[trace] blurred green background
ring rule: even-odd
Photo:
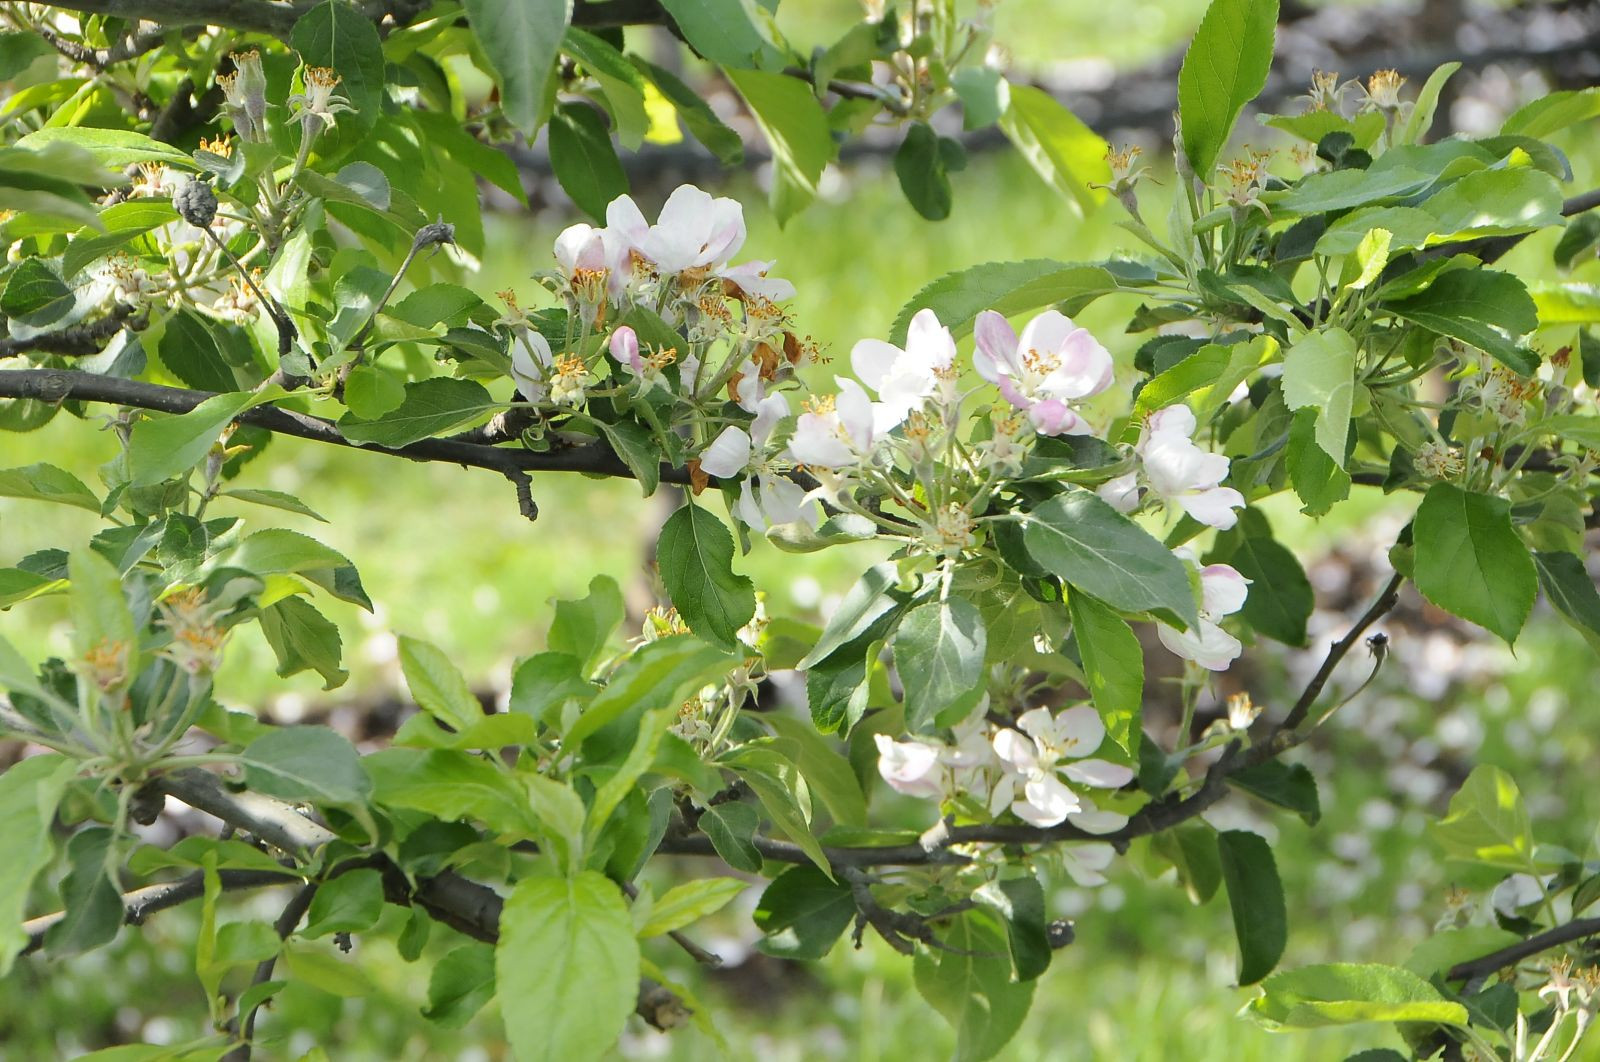
[[[1396,647],[1387,669],[1303,756],[1320,781],[1324,818],[1314,829],[1233,798],[1211,818],[1273,835],[1292,914],[1287,966],[1321,960],[1401,961],[1443,912],[1445,890],[1458,880],[1423,833],[1473,763],[1498,763],[1523,783],[1541,839],[1592,855],[1600,792],[1592,781],[1600,726],[1600,663],[1582,639],[1541,611],[1511,654],[1409,597],[1388,627]],[[377,613],[329,604],[342,629],[350,684],[328,695],[310,675],[277,680],[270,652],[253,628],[232,642],[218,688],[222,700],[291,721],[330,714],[336,725],[361,733],[361,713],[403,696],[393,636],[411,633],[443,646],[482,690],[504,690],[513,661],[539,649],[550,598],[581,595],[592,575],[609,572],[647,601],[654,529],[669,503],[642,503],[633,483],[536,476],[539,522],[523,521],[506,482],[488,473],[408,463],[280,438],[240,483],[296,492],[331,523],[219,505],[216,510],[297,527],[344,551],[360,568]],[[1006,1059],[1336,1059],[1361,1048],[1399,1043],[1382,1027],[1272,1037],[1234,1015],[1250,994],[1232,987],[1235,947],[1225,899],[1192,908],[1173,881],[1146,879],[1137,848],[1100,890],[1059,889],[1052,914],[1077,920],[1077,941],[1058,954]],[[795,281],[794,319],[844,366],[855,338],[885,335],[899,306],[937,274],[981,262],[1037,256],[1085,261],[1132,249],[1115,207],[1081,219],[1010,152],[989,152],[955,176],[956,210],[949,222],[926,224],[908,209],[885,162],[863,162],[827,178],[827,196],[779,232],[753,175],[731,175],[715,189],[744,201],[751,234],[744,257],[777,258],[774,272]],[[734,1058],[863,1060],[948,1057],[954,1035],[914,991],[910,964],[874,942],[856,952],[845,941],[820,965],[786,964],[754,955],[754,891],[690,935],[729,960],[728,971],[704,977],[669,945],[652,945],[652,958],[702,992]],[[193,910],[164,913],[106,950],[77,960],[25,959],[0,987],[0,1059],[48,1059],[123,1040],[173,1040],[197,1033],[204,1008],[190,967]],[[291,985],[263,1018],[262,1031],[289,1034],[272,1057],[292,1058],[319,1044],[335,1059],[498,1059],[506,1056],[492,1008],[459,1032],[421,1021],[428,965],[402,963],[389,932],[358,940],[351,973],[371,985],[346,1000]],[[1228,681],[1279,712],[1369,592],[1370,574],[1415,501],[1359,492],[1356,502],[1317,523],[1286,503],[1268,506],[1281,539],[1294,545],[1320,596],[1312,649],[1267,648]],[[1190,33],[1205,5],[1197,0],[1072,4],[1009,0],[995,14],[996,33],[1024,71],[1089,60],[1129,67],[1165,54]],[[739,567],[754,577],[773,615],[819,613],[873,557],[869,549],[840,549],[796,560],[759,543]],[[495,215],[481,272],[460,278],[483,293],[510,286],[529,294],[563,216]],[[113,454],[112,438],[64,415],[32,435],[0,437],[0,464],[54,461],[93,483],[95,466]],[[75,509],[0,500],[0,564],[93,533],[95,519]],[[66,649],[60,608],[45,600],[0,615],[0,630],[32,656]],[[857,16],[853,2],[785,3],[781,23],[798,43],[828,42]],[[625,1057],[699,1059],[714,1053],[710,1039],[690,1028],[664,1036],[639,1025],[620,1047]],[[1132,304],[1108,299],[1083,316],[1129,372],[1135,340],[1121,332]],[[1571,138],[1578,187],[1589,187],[1600,149]],[[1530,239],[1507,265],[1543,270],[1551,241]],[[271,891],[232,902],[269,918],[283,899]],[[1348,663],[1334,683],[1348,691],[1365,675],[1365,664]],[[1171,181],[1142,189],[1156,218]]]

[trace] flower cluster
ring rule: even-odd
[[[1106,482],[1097,491],[1103,499],[1123,513],[1132,513],[1140,507],[1141,485],[1162,502],[1172,504],[1200,523],[1223,530],[1233,527],[1237,519],[1233,510],[1245,505],[1245,499],[1237,490],[1219,485],[1229,472],[1229,458],[1200,448],[1193,440],[1197,425],[1193,411],[1181,404],[1163,408],[1148,416],[1135,451],[1139,459],[1139,469]]]
[[[1014,726],[990,726],[981,711],[954,731],[954,743],[945,744],[921,737],[897,741],[884,734],[876,735],[879,774],[897,793],[946,803],[958,797],[979,801],[996,821],[1009,814],[1033,826],[1050,827],[1066,823],[1092,834],[1109,834],[1127,825],[1127,816],[1098,807],[1089,794],[1094,790],[1117,790],[1133,781],[1132,769],[1094,756],[1107,735],[1096,710],[1081,704],[1056,713],[1039,706],[1018,716]],[[1065,867],[1080,884],[1093,885],[1104,881],[1098,872],[1110,862],[1112,847],[1093,843],[1075,848]]]

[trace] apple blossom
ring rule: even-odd
[[[1079,886],[1092,887],[1104,884],[1107,880],[1102,871],[1109,867],[1115,856],[1115,850],[1111,844],[1093,842],[1076,845],[1065,845],[1058,851],[1063,868]]]
[[[1085,434],[1091,429],[1070,404],[1105,391],[1113,380],[1114,366],[1109,352],[1088,332],[1057,311],[1048,310],[1032,318],[1019,338],[1003,315],[987,309],[976,317],[974,364],[980,376],[998,387],[1003,397],[1019,410],[1025,410],[1036,431],[1042,435]]]
[[[737,200],[725,197],[714,198],[696,186],[685,184],[675,189],[662,208],[655,226],[646,222],[636,203],[627,195],[620,196],[607,207],[607,229],[650,262],[663,274],[678,274],[695,271],[709,274],[724,266],[743,244],[746,233],[741,204]]]
[[[701,470],[722,480],[750,473],[741,486],[740,496],[733,507],[734,514],[750,528],[763,532],[773,525],[802,522],[814,527],[821,522],[821,512],[816,503],[807,499],[801,486],[771,469],[764,451],[776,427],[789,413],[787,401],[782,394],[773,394],[759,403],[750,430],[731,425],[725,428],[701,455]]]
[[[1236,637],[1221,628],[1218,621],[1242,608],[1247,597],[1249,582],[1237,570],[1226,564],[1212,564],[1200,569],[1202,599],[1197,623],[1188,630],[1179,631],[1164,624],[1157,626],[1157,633],[1163,645],[1175,654],[1212,671],[1224,671],[1242,652],[1242,645]],[[1174,551],[1189,563],[1198,565],[1186,550]]]
[[[939,798],[943,795],[942,772],[939,746],[916,740],[898,742],[880,732],[874,736],[879,752],[878,770],[881,776],[896,791],[905,795],[926,798]]]
[[[656,388],[670,389],[662,371],[676,359],[676,350],[657,351],[653,354],[642,354],[636,332],[631,326],[619,326],[612,334],[608,346],[609,353],[633,378],[642,395]]]
[[[1218,529],[1230,529],[1238,519],[1233,510],[1246,504],[1242,493],[1219,484],[1228,475],[1230,462],[1226,456],[1202,449],[1191,439],[1197,427],[1195,415],[1186,405],[1172,404],[1149,415],[1135,450],[1140,459],[1142,478],[1156,496],[1175,505],[1197,521]],[[1135,472],[1107,481],[1097,491],[1101,498],[1124,513],[1137,508]]]
[[[1003,728],[993,737],[993,747],[1006,772],[991,794],[990,811],[997,815],[1008,806],[1015,815],[1036,826],[1054,826],[1070,818],[1085,829],[1103,832],[1120,828],[1126,819],[1084,803],[1059,777],[1061,773],[1077,784],[1097,788],[1119,788],[1133,779],[1132,769],[1098,759],[1084,759],[1099,747],[1106,733],[1096,709],[1084,704],[1053,715],[1045,708],[1033,708],[1017,719],[1017,729]],[[1014,798],[1018,782],[1022,782],[1022,798]]]
[[[521,328],[517,337],[520,342],[513,343],[511,349],[511,374],[521,395],[529,402],[544,402],[550,393],[546,382],[554,362],[548,340],[540,333],[530,328]]]
[[[789,443],[789,456],[798,463],[823,468],[834,469],[854,466],[870,455],[881,435],[896,426],[868,397],[859,384],[847,378],[837,377],[840,392],[835,396],[815,396],[807,401],[804,412],[798,418],[795,432]]]
[[[877,392],[881,410],[897,424],[935,394],[946,408],[953,408],[956,402],[955,341],[948,329],[941,325],[932,309],[922,309],[911,320],[904,349],[884,341],[870,338],[857,341],[851,353],[852,369],[862,382]]]

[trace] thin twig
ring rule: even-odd
[[[1478,958],[1459,963],[1447,970],[1446,979],[1469,981],[1515,964],[1527,958],[1567,943],[1600,934],[1600,918],[1588,918],[1573,921],[1532,936],[1524,940]]]
[[[296,891],[284,908],[273,928],[281,941],[292,935],[309,908],[320,884],[312,881]],[[250,1062],[256,1019],[264,1001],[256,1001],[243,1016],[240,1044],[223,1057],[224,1062]],[[266,983],[272,978],[277,958],[276,953],[258,964],[251,981],[251,989]]]

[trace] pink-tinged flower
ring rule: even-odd
[[[608,350],[612,357],[634,380],[641,394],[647,393],[654,388],[670,389],[662,371],[676,359],[676,350],[663,351],[647,354],[642,351],[636,332],[632,327],[624,325],[616,328],[609,339]]]
[[[772,469],[768,461],[767,445],[776,427],[788,414],[787,402],[782,394],[773,394],[759,404],[749,432],[737,426],[726,427],[701,455],[701,470],[722,480],[749,474],[741,486],[741,492],[731,511],[752,530],[764,532],[774,525],[803,522],[814,528],[821,522],[822,514],[816,502],[808,499],[801,486]]]
[[[1145,480],[1154,494],[1174,504],[1197,521],[1218,529],[1234,527],[1238,516],[1233,510],[1246,504],[1243,495],[1233,488],[1219,486],[1228,475],[1230,462],[1226,456],[1202,449],[1191,440],[1197,426],[1195,416],[1185,404],[1164,407],[1149,417],[1136,450],[1140,456]]]
[[[883,429],[878,425],[881,417],[861,386],[854,381],[836,377],[840,390],[837,396],[815,396],[806,402],[806,411],[799,416],[788,450],[790,458],[796,462],[817,468],[834,469],[855,466],[870,455]]]
[[[973,361],[980,376],[998,387],[1003,397],[1015,407],[1026,412],[1037,433],[1047,435],[1086,434],[1091,428],[1075,411],[1072,404],[1104,391],[1112,381],[1115,369],[1109,352],[1086,330],[1059,312],[1050,310],[1033,317],[1019,338],[1003,315],[991,310],[980,313],[975,323],[976,348]]]
[[[878,394],[882,417],[896,425],[934,396],[945,406],[953,406],[956,400],[955,341],[948,329],[942,326],[932,309],[922,309],[910,320],[905,349],[877,339],[863,339],[856,343],[851,354],[852,369],[861,380]]]
[[[1172,652],[1211,671],[1225,671],[1242,652],[1242,643],[1219,625],[1221,619],[1240,610],[1247,599],[1249,581],[1228,564],[1212,564],[1200,569],[1202,599],[1197,623],[1185,632],[1161,624],[1157,628],[1158,638]],[[1189,563],[1198,565],[1187,551],[1174,551]]]
[[[564,229],[557,237],[554,244],[554,255],[561,270],[569,279],[580,270],[597,271],[609,269],[613,262],[607,252],[605,231],[586,224],[579,223]]]
[[[511,344],[511,374],[519,392],[527,401],[536,403],[545,401],[549,394],[548,381],[554,362],[550,345],[542,334],[530,328],[519,330],[518,341]]]
[[[1103,833],[1119,828],[1127,819],[1087,804],[1061,780],[1060,775],[1080,785],[1096,788],[1119,788],[1133,779],[1132,769],[1098,759],[1085,759],[1101,745],[1106,732],[1097,712],[1090,706],[1077,706],[1053,715],[1044,707],[1032,709],[1018,718],[1017,729],[1003,728],[993,738],[993,749],[1005,767],[1005,774],[991,793],[990,809],[995,815],[1008,808],[1022,820],[1038,826],[1053,826],[1070,819],[1085,829]],[[1022,789],[1021,799],[1015,796],[1019,781]]]
[[[880,732],[874,736],[879,752],[878,768],[881,777],[896,791],[905,795],[922,798],[940,798],[943,793],[943,770],[940,761],[941,746],[934,745],[914,740],[898,742]]]

